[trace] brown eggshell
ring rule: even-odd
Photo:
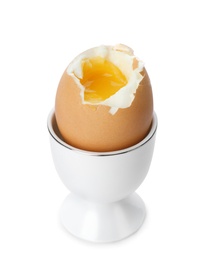
[[[65,142],[73,146],[84,150],[100,152],[114,151],[126,148],[138,143],[147,135],[151,125],[153,114],[153,101],[152,90],[149,77],[145,69],[144,68],[142,74],[144,77],[136,92],[135,97],[130,107],[124,109],[120,109],[113,115],[109,113],[110,106],[98,105],[98,106],[82,104],[79,88],[72,77],[65,71],[62,76],[56,93],[55,110],[56,119],[59,130]]]

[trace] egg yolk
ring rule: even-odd
[[[83,77],[84,78],[80,79],[81,84],[85,87],[84,96],[85,101],[87,101],[93,103],[99,102],[104,100],[108,98],[114,94],[120,89],[127,84],[127,80],[125,76],[120,70],[119,68],[109,61],[101,57],[94,57],[96,58],[88,59],[84,59],[83,62]]]

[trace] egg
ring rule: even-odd
[[[107,152],[121,150],[136,144],[142,140],[148,133],[151,126],[153,115],[153,99],[151,83],[143,62],[134,55],[132,49],[124,45],[120,44],[115,46],[106,46],[104,45],[92,48],[78,55],[68,66],[65,70],[60,80],[57,90],[55,102],[55,115],[58,128],[64,141],[71,146],[84,150],[98,152]]]

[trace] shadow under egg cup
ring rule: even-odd
[[[54,112],[53,109],[48,116],[48,128],[50,135],[50,141],[53,160],[57,171],[62,181],[71,193],[66,198],[61,208],[60,215],[62,223],[67,230],[74,235],[82,239],[94,242],[112,242],[120,240],[130,235],[139,229],[144,220],[146,211],[144,203],[140,197],[134,192],[142,183],[148,172],[152,158],[154,148],[157,125],[157,117],[154,112],[151,129],[147,136],[139,143],[126,149],[110,152],[92,152],[79,149],[71,146],[63,141],[58,130]]]

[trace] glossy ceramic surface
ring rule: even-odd
[[[141,142],[136,145],[126,149],[112,152],[100,153],[81,150],[71,146],[65,143],[59,133],[54,114],[54,109],[49,113],[48,122],[48,128],[50,135],[50,140],[52,155],[57,172],[65,186],[72,192],[65,200],[61,210],[61,221],[68,231],[80,238],[95,242],[109,242],[116,241],[128,236],[137,230],[143,222],[145,215],[145,207],[143,202],[137,194],[132,194],[139,186],[143,181],[147,174],[151,163],[154,146],[157,126],[157,115],[154,113],[152,126],[150,132]]]

